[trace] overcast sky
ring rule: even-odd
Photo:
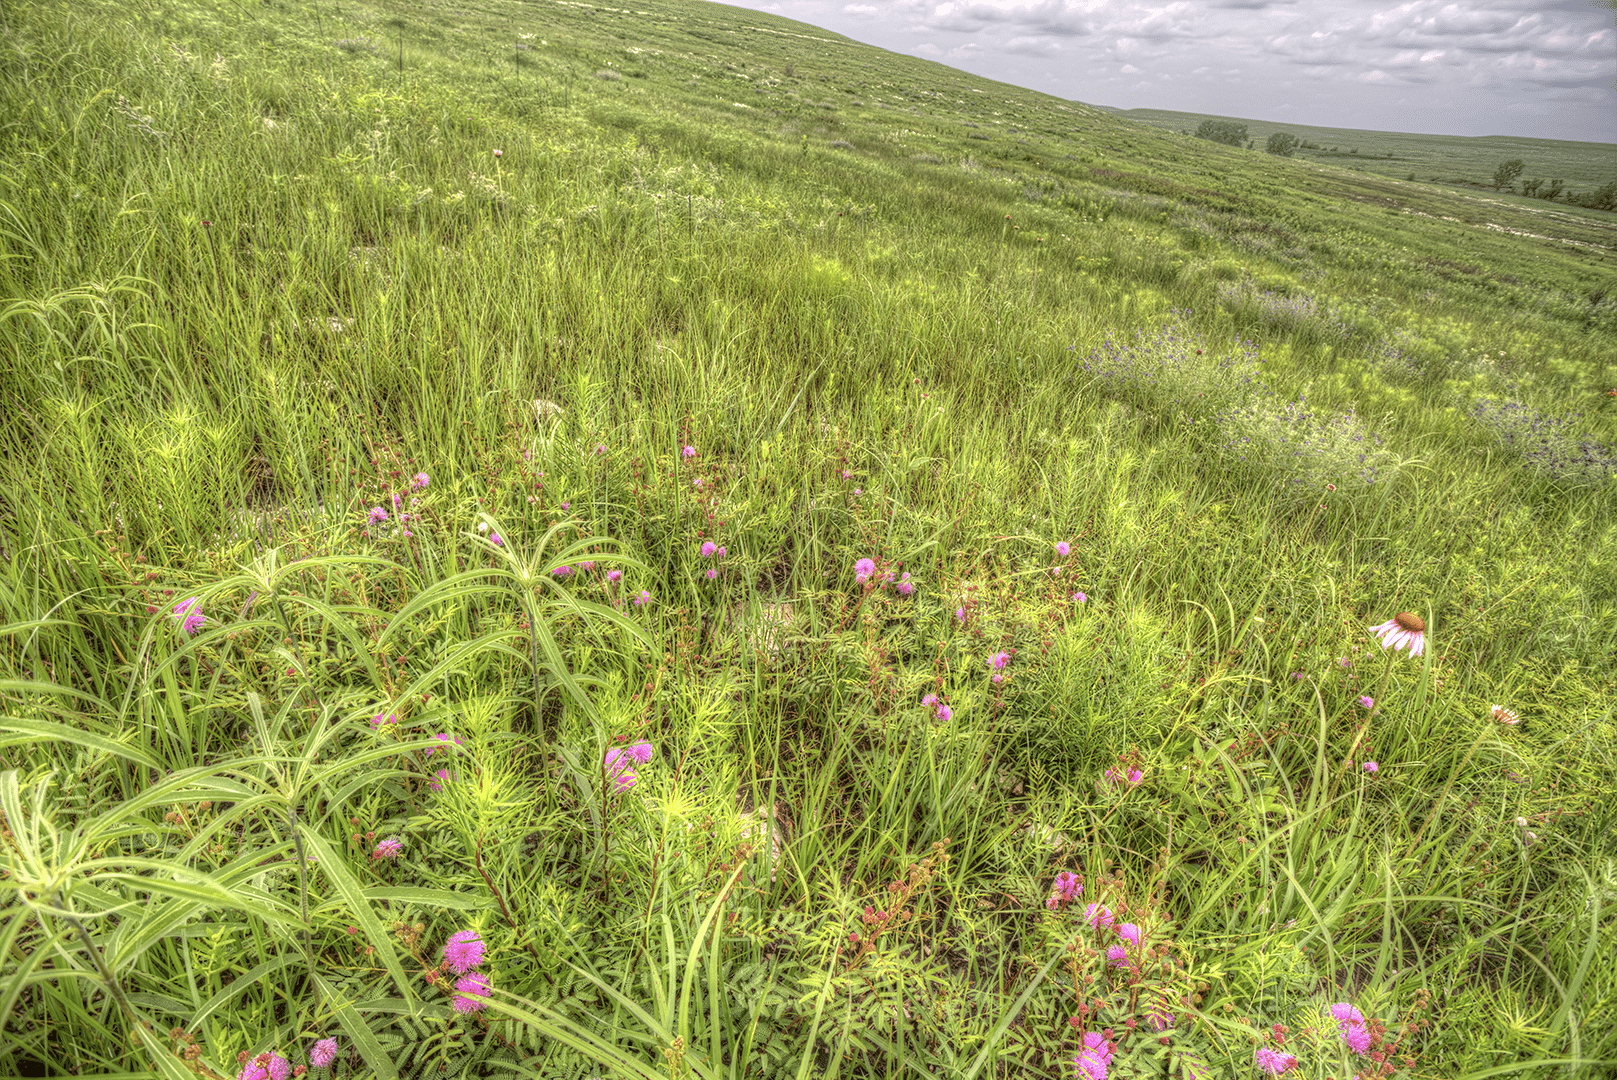
[[[734,5],[807,22],[892,51],[933,59],[972,73],[1087,103],[1122,108],[1159,108],[1321,126],[1460,135],[1521,135],[1617,143],[1617,36],[1612,9],[1580,0],[1201,0],[1165,3],[1122,0],[727,0]]]

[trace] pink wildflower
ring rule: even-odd
[[[462,974],[479,966],[485,956],[485,945],[476,931],[470,930],[461,930],[453,934],[443,948],[442,953],[444,961],[454,974]]]
[[[1264,1071],[1272,1075],[1280,1075],[1295,1067],[1298,1063],[1295,1056],[1266,1048],[1261,1048],[1256,1051],[1256,1063]]]
[[[200,612],[200,597],[191,597],[175,605],[171,610],[172,617],[181,621],[181,633],[188,637],[200,630],[207,620],[205,616]]]
[[[308,1055],[310,1064],[317,1068],[329,1068],[336,1059],[338,1051],[337,1041],[334,1037],[316,1041],[310,1048]]]
[[[1104,928],[1110,929],[1114,922],[1113,914],[1110,909],[1098,903],[1091,903],[1086,907],[1085,920],[1088,925],[1097,929]]]
[[[485,976],[478,972],[474,971],[465,975],[454,984],[456,994],[451,1006],[459,1013],[468,1014],[479,1011],[486,1007],[486,999],[491,995],[491,987]]]
[[[856,577],[856,582],[862,584],[866,582],[875,572],[875,565],[872,559],[866,558],[857,561],[855,565]]]
[[[1407,648],[1411,657],[1420,657],[1424,653],[1426,624],[1424,620],[1410,612],[1401,612],[1386,622],[1369,628],[1370,632],[1377,635],[1384,648],[1395,650]]]
[[[1112,1059],[1112,1050],[1103,1033],[1097,1032],[1086,1032],[1084,1036],[1084,1048],[1074,1060],[1080,1075],[1085,1080],[1106,1080],[1108,1069]]]
[[[381,841],[377,844],[371,855],[371,860],[380,860],[384,859],[395,860],[402,855],[402,842],[396,838],[389,838]]]

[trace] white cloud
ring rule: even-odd
[[[1186,110],[1263,119],[1285,105],[1296,122],[1393,130],[1509,134],[1499,122],[1531,114],[1535,123],[1515,126],[1523,134],[1617,142],[1617,37],[1609,13],[1582,0],[885,0],[726,0],[752,9],[779,8],[785,15],[881,46],[961,64],[969,70],[1081,101]],[[1117,97],[1136,77],[1150,90]],[[1030,64],[1028,57],[1060,58],[1060,66]],[[1161,87],[1171,77],[1183,84],[1171,92]],[[1578,92],[1576,99],[1551,98],[1560,91]]]

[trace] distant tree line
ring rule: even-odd
[[[1560,179],[1545,180],[1541,178],[1534,178],[1520,183],[1520,193],[1525,196],[1553,200],[1564,195],[1565,201],[1574,205],[1610,211],[1617,211],[1617,180],[1589,192],[1579,193],[1564,189],[1564,181]],[[1493,185],[1496,190],[1516,191],[1515,182],[1526,169],[1523,159],[1511,159],[1500,164],[1493,175]]]

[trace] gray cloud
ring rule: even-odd
[[[1596,141],[1617,141],[1617,36],[1612,13],[1579,0],[869,0],[737,0],[743,8],[767,9],[893,50],[943,60],[966,70],[1079,101],[1127,107],[1155,107],[1262,119],[1280,115],[1296,123],[1457,134],[1525,134]]]

